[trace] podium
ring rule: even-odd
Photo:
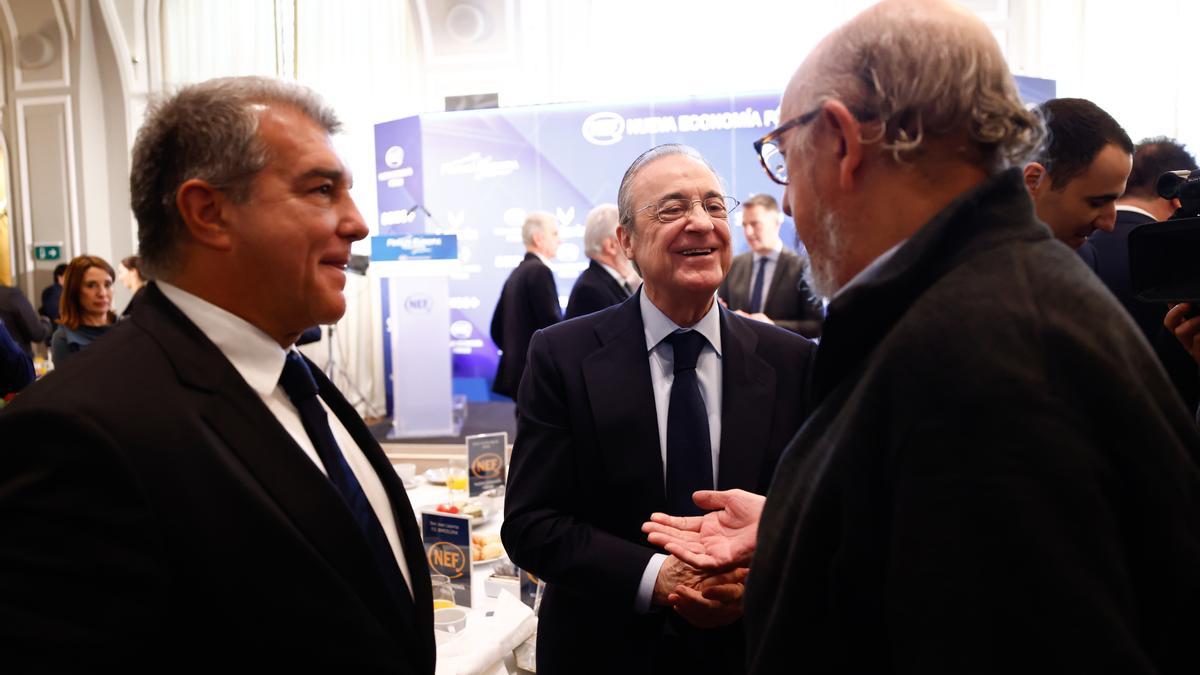
[[[392,426],[387,435],[391,439],[422,437],[457,436],[462,421],[454,415],[450,339],[449,277],[459,268],[456,235],[430,234],[403,234],[372,237],[371,270],[380,278],[387,309],[386,341],[384,347],[389,357],[388,385],[393,404]]]

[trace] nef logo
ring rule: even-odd
[[[461,547],[448,542],[437,542],[430,547],[427,556],[428,562],[433,571],[445,575],[451,579],[456,579],[462,577],[467,559]]]
[[[405,308],[409,313],[422,314],[426,314],[432,311],[433,305],[432,297],[424,294],[418,294],[407,297],[405,301]]]
[[[611,145],[621,141],[625,130],[625,120],[621,115],[611,112],[598,112],[589,116],[583,123],[581,130],[583,137],[591,143],[597,145]]]
[[[472,475],[478,478],[495,478],[500,477],[502,465],[502,459],[497,453],[487,453],[479,456],[475,459],[471,466]]]

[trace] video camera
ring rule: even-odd
[[[1130,279],[1133,293],[1140,301],[1168,303],[1187,302],[1200,305],[1200,170],[1165,172],[1156,182],[1156,190],[1163,199],[1179,199],[1182,205],[1168,220],[1139,226],[1131,231],[1128,240],[1130,263]]]

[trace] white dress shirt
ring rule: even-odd
[[[764,279],[760,309],[760,313],[766,307],[771,284],[783,246],[782,240],[778,240],[773,250],[766,254],[752,253],[752,265],[748,298],[752,298],[754,284],[761,261],[765,260]]]
[[[595,261],[628,293],[630,289],[628,282],[618,271],[603,262]]]
[[[684,330],[659,310],[644,292],[640,296],[640,306],[650,367],[665,485],[667,457],[667,429],[670,395],[674,377],[673,347],[663,339],[672,333]],[[698,358],[696,368],[700,394],[705,406],[708,418],[714,488],[717,484],[720,442],[722,399],[722,347],[721,343],[719,305],[714,298],[711,308],[691,329],[701,333],[707,341]],[[635,610],[641,613],[649,612],[655,582],[666,555],[657,552],[648,563],[641,580],[635,602]]]
[[[328,474],[303,426],[299,413],[279,383],[287,354],[276,341],[255,326],[228,311],[168,283],[157,281],[159,287],[167,298],[212,341],[302,450],[323,474]],[[411,594],[412,583],[390,502],[379,477],[361,449],[334,413],[321,399],[321,405],[325,409],[333,435],[347,462],[361,486],[384,531]]]

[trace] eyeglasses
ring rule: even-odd
[[[754,143],[754,147],[759,156],[761,164],[768,175],[773,181],[781,185],[788,185],[788,175],[785,157],[780,148],[782,134],[790,129],[803,126],[807,124],[817,117],[822,108],[822,104],[808,112],[786,122]],[[877,120],[875,115],[855,106],[848,106],[849,111],[859,123]]]
[[[766,173],[773,181],[781,185],[787,185],[788,179],[786,161],[784,155],[780,149],[780,140],[783,133],[792,128],[803,126],[815,119],[821,108],[818,107],[781,125],[760,139],[754,142],[754,148]]]
[[[702,199],[689,200],[682,198],[667,198],[647,205],[637,210],[634,214],[654,208],[653,215],[662,224],[671,224],[686,217],[692,210],[694,204],[700,203],[706,215],[715,220],[727,220],[729,212],[736,208],[740,203],[737,199],[729,196],[713,196]]]

